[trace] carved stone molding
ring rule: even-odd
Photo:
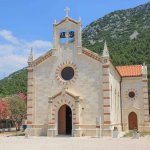
[[[125,91],[125,97],[130,100],[135,100],[136,99],[138,95],[138,91],[136,89],[132,88],[131,88]],[[128,94],[131,92],[135,93],[134,94],[134,96],[132,97]]]
[[[78,76],[78,71],[77,67],[72,61],[68,60],[69,61],[66,61],[59,65],[56,70],[55,77],[58,82],[62,85],[68,85],[73,84],[76,80]],[[74,71],[74,75],[72,79],[70,80],[64,80],[61,75],[61,71],[66,67],[71,67]]]

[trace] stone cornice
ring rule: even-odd
[[[65,17],[63,20],[53,25],[56,26],[57,26],[68,20],[71,22],[75,23],[76,24],[80,23],[78,22],[73,19],[69,17]]]
[[[46,54],[45,54],[36,59],[32,62],[32,67],[36,66],[43,62],[44,61],[48,58],[52,56],[52,50],[54,49],[49,50]],[[98,61],[102,60],[101,59],[100,55],[93,52],[85,48],[82,48],[82,53]]]
[[[98,61],[102,60],[101,59],[100,55],[89,50],[83,47],[82,49],[82,53]]]
[[[33,67],[36,66],[44,61],[48,58],[52,56],[52,49],[50,50],[45,54],[36,59],[32,62],[33,66],[32,64]]]
[[[76,100],[80,101],[81,100],[83,99],[79,96],[77,96],[70,92],[66,90],[65,91],[61,91],[54,95],[49,97],[49,103],[53,102],[52,101],[52,100],[61,95],[65,95],[65,94],[70,96]]]

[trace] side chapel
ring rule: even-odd
[[[33,57],[32,50],[28,60],[28,84],[27,107],[27,120],[28,128],[30,128],[30,134],[38,136],[55,136],[63,134],[63,135],[82,136],[96,136],[98,130],[100,129],[103,135],[111,135],[113,129],[116,128],[120,131],[126,131],[136,129],[143,131],[150,130],[148,94],[147,65],[116,66],[114,66],[111,62],[106,42],[104,43],[104,47],[102,55],[97,54],[91,51],[86,48],[82,47],[82,41],[81,18],[77,21],[68,16],[68,9],[66,9],[66,16],[62,21],[58,22],[55,21],[53,25],[53,48],[45,54],[34,60]]]

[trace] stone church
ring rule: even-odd
[[[97,136],[97,131],[101,131],[101,135],[111,135],[114,128],[121,132],[122,131],[128,131],[136,128],[140,131],[150,130],[149,113],[148,92],[147,65],[115,66],[111,62],[106,42],[104,42],[104,47],[102,55],[97,54],[91,51],[86,48],[82,47],[82,41],[81,18],[77,21],[68,16],[68,11],[66,11],[66,16],[62,21],[58,22],[55,21],[53,25],[53,48],[45,54],[34,60],[33,59],[32,50],[28,60],[28,84],[27,107],[27,123],[31,135],[42,136],[55,136],[60,135],[83,136]]]

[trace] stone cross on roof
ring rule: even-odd
[[[66,12],[66,16],[67,18],[70,10],[70,9],[71,8],[67,7],[63,10]]]

